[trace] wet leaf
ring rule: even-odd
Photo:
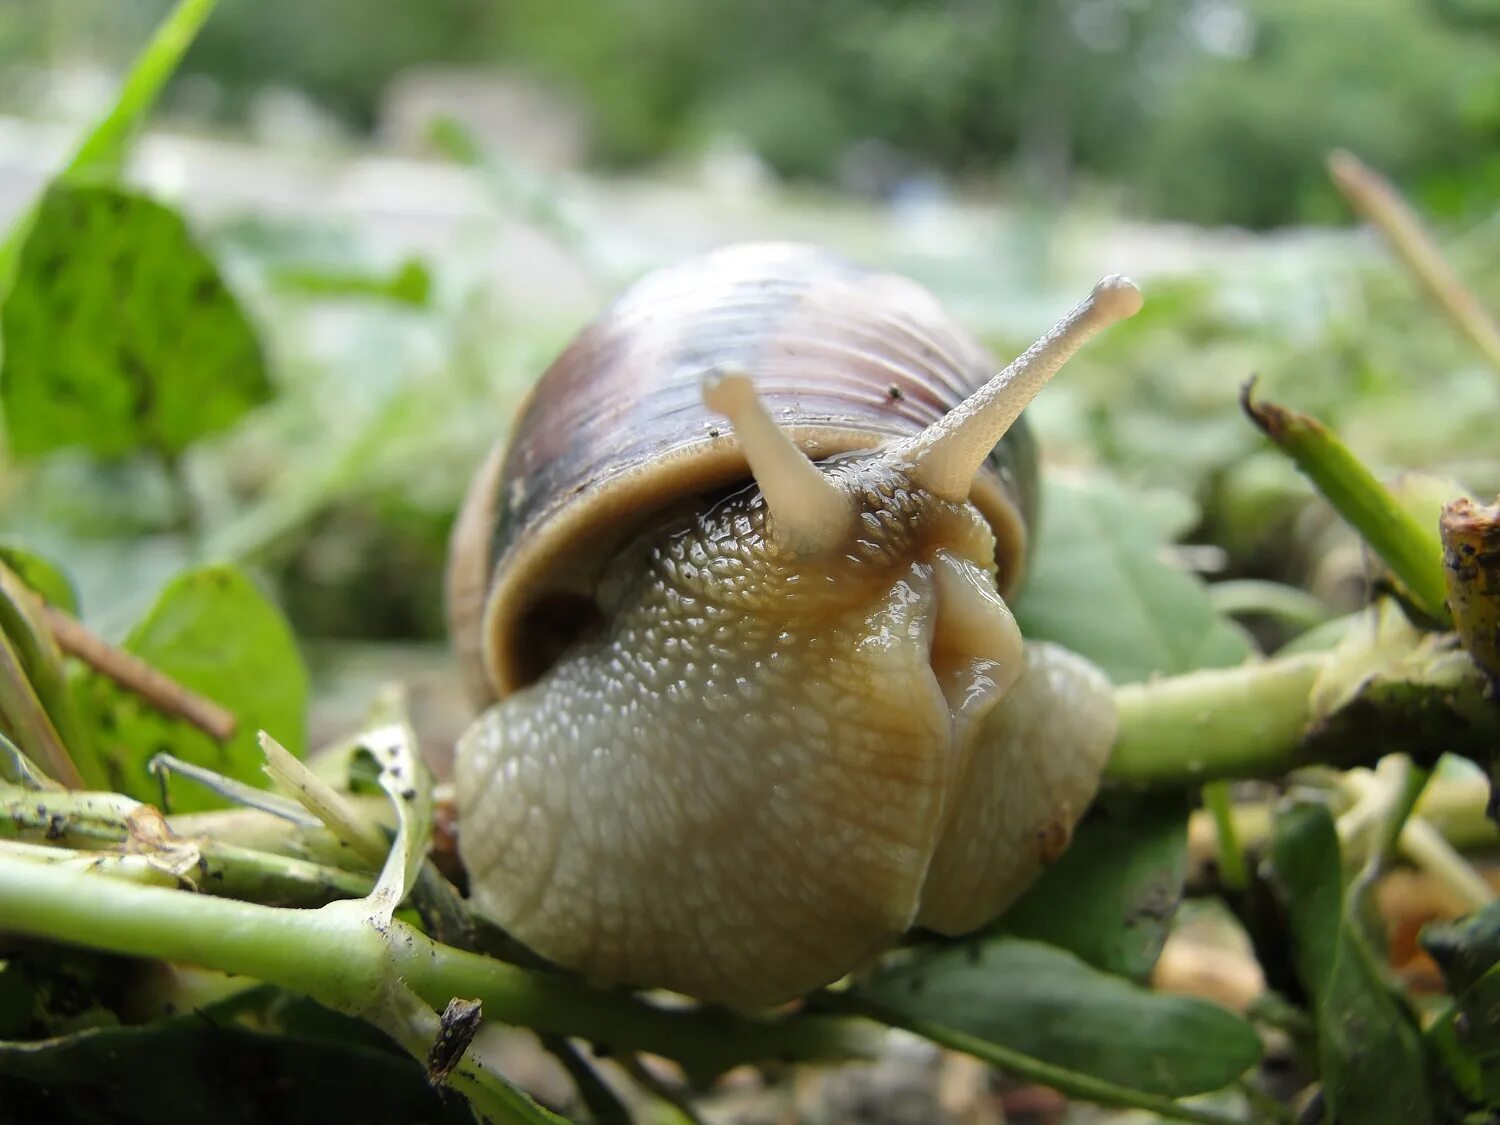
[[[1079,827],[1074,840],[1062,857],[1042,874],[1035,885],[1002,916],[996,930],[1018,937],[1041,941],[1069,951],[1096,968],[1145,982],[1155,965],[1181,899],[1187,868],[1187,806],[1179,795],[1137,797],[1121,794],[1103,797]]]
[[[857,988],[855,993],[884,1012],[946,1026],[1052,1064],[1139,1091],[1174,1097],[1220,1089],[1257,1063],[1261,1047],[1253,1028],[1238,1016],[1200,999],[1152,993],[1113,975],[1099,972],[1066,952],[1035,942],[1003,937],[924,949]]]
[[[58,183],[42,198],[20,256],[15,283],[0,315],[4,346],[0,391],[11,451],[23,459],[66,447],[82,447],[100,456],[123,456],[146,448],[173,458],[198,438],[227,428],[249,408],[270,398],[271,392],[257,335],[217,270],[175,211],[146,197],[109,187]]]
[[[1344,887],[1338,838],[1330,812],[1323,805],[1297,804],[1280,812],[1275,821],[1271,853],[1274,883],[1287,914],[1296,973],[1314,1001],[1324,1093],[1332,1119],[1371,1125],[1419,1125],[1436,1119],[1421,1036],[1409,1011],[1387,983],[1355,917],[1353,897]]]
[[[211,566],[186,573],[169,584],[143,620],[129,634],[122,646],[187,687],[231,710],[239,719],[233,739],[222,745],[195,727],[160,713],[138,697],[97,673],[84,674],[76,684],[81,709],[93,726],[98,747],[118,791],[154,803],[161,799],[160,782],[147,771],[147,761],[162,751],[249,784],[266,787],[256,731],[266,729],[297,756],[304,754],[308,677],[287,621],[244,573],[231,566]],[[170,811],[195,811],[222,805],[222,800],[189,780],[175,778],[170,789]]]
[[[1251,653],[1245,633],[1214,610],[1201,579],[1162,560],[1175,521],[1151,517],[1142,497],[1103,477],[1044,480],[1038,538],[1028,577],[1014,609],[1024,635],[1058,642],[1098,664],[1117,683],[1136,682],[1156,675],[1235,665]]]

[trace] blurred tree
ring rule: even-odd
[[[1322,218],[1341,213],[1321,164],[1328,149],[1343,146],[1403,180],[1474,172],[1489,164],[1500,132],[1500,60],[1493,43],[1444,25],[1427,5],[1405,0],[1265,0],[1239,9],[1224,3],[1196,4],[1192,21],[1205,49],[1196,64],[1160,90],[1154,108],[1155,124],[1145,132],[1129,173],[1140,203],[1147,210],[1193,221],[1268,226],[1298,218]]]
[[[524,0],[260,0],[222,5],[191,52],[183,71],[215,77],[231,110],[257,85],[295,85],[359,125],[371,123],[383,87],[403,68],[432,63],[512,66],[549,80],[578,97],[592,113],[596,158],[619,167],[656,160],[731,135],[744,140],[785,176],[841,181],[875,191],[914,172],[989,177],[1000,171],[1031,196],[1058,201],[1078,175],[1123,185],[1132,209],[1154,216],[1261,227],[1340,214],[1322,175],[1322,155],[1333,146],[1349,147],[1417,189],[1424,203],[1453,214],[1490,207],[1500,182],[1500,52],[1485,28],[1495,0],[908,0],[568,0],[567,4]],[[0,0],[0,57],[36,55],[36,7],[26,0]],[[97,40],[80,11],[115,9],[114,0],[57,0],[77,35]],[[850,177],[850,154],[873,152],[885,175]],[[53,16],[42,36],[54,43],[67,32]],[[140,0],[135,7],[163,9],[167,0]]]

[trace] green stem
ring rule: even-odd
[[[1417,804],[1432,777],[1433,770],[1417,766],[1404,756],[1396,756],[1402,774],[1395,786],[1395,791],[1372,856],[1372,862],[1382,869],[1395,859],[1400,849],[1401,838]]]
[[[1228,781],[1212,781],[1203,786],[1203,802],[1214,822],[1218,846],[1218,865],[1220,881],[1229,891],[1245,890],[1249,882],[1245,859],[1236,833],[1233,802]]]
[[[4,631],[0,629],[0,729],[7,731],[22,753],[41,766],[53,780],[71,788],[83,787],[83,779],[29,680],[21,657]]]
[[[96,124],[75,152],[64,172],[65,177],[118,176],[135,131],[139,128],[202,26],[216,6],[218,0],[182,0],[157,28],[151,40],[132,65],[111,108]]]
[[[1244,1119],[1216,1111],[1183,1104],[1166,1097],[1124,1087],[1043,1061],[941,1024],[913,1017],[843,994],[829,998],[835,1009],[862,1014],[893,1026],[901,1027],[945,1047],[977,1057],[1012,1075],[1050,1087],[1069,1096],[1105,1105],[1146,1110],[1165,1118],[1209,1125],[1247,1125]]]
[[[604,992],[563,977],[527,971],[490,958],[439,945],[400,921],[390,922],[382,935],[369,925],[364,902],[337,902],[316,910],[293,910],[118,882],[0,855],[0,917],[7,932],[72,943],[99,950],[242,974],[302,992],[339,1010],[356,1010],[396,976],[436,1010],[456,996],[481,1000],[487,1018],[548,1032],[583,1037],[614,1050],[641,1050],[679,1060],[692,1074],[710,1076],[739,1063],[766,1059],[807,1060],[866,1055],[878,1044],[878,1030],[853,1020],[810,1015],[762,1021],[715,1010],[665,1011],[622,993]]]
[[[1249,418],[1297,465],[1346,522],[1350,524],[1391,569],[1423,612],[1434,621],[1447,624],[1450,619],[1446,603],[1447,591],[1442,562],[1442,545],[1435,525],[1427,529],[1408,513],[1339,439],[1316,419],[1272,403],[1254,401],[1252,379],[1242,390],[1242,405]]]
[[[0,634],[13,646],[21,672],[59,739],[59,748],[68,761],[59,768],[73,769],[81,780],[75,787],[104,788],[108,783],[108,776],[88,728],[79,715],[65,670],[63,656],[47,623],[42,599],[8,567],[0,562]],[[54,774],[55,780],[66,781],[64,775]]]
[[[1329,662],[1327,654],[1308,654],[1220,670],[1209,670],[1115,689],[1120,731],[1104,776],[1110,781],[1135,786],[1182,786],[1215,779],[1275,776],[1301,763],[1301,740],[1311,716],[1310,695],[1318,675]]]
[[[198,858],[186,874],[200,890],[212,894],[293,905],[315,906],[337,898],[367,894],[374,877],[289,856],[272,854],[204,837],[177,837],[166,844],[193,848]],[[0,784],[0,839],[40,842],[103,852],[132,842],[131,816],[150,807],[118,794],[34,792]],[[151,846],[134,839],[137,850]]]
[[[73,154],[61,174],[62,179],[117,179],[135,134],[200,29],[217,4],[217,0],[181,0],[157,28],[146,48],[138,55],[109,111],[95,123]],[[14,222],[0,246],[0,300],[9,295],[21,249],[33,225],[36,207],[28,207]]]

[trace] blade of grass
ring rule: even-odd
[[[1352,525],[1404,585],[1414,602],[1431,619],[1446,625],[1451,621],[1446,602],[1447,591],[1442,562],[1442,548],[1436,527],[1423,528],[1329,429],[1313,418],[1273,403],[1255,401],[1253,395],[1255,379],[1250,379],[1241,390],[1241,404],[1247,415],[1303,472],[1346,522]]]
[[[1459,278],[1410,206],[1389,181],[1346,151],[1336,150],[1327,157],[1328,174],[1353,209],[1374,224],[1438,307],[1470,341],[1496,371],[1500,373],[1500,329]]]
[[[71,687],[65,672],[62,653],[47,625],[46,608],[38,595],[4,564],[0,562],[0,632],[14,649],[21,671],[37,701],[50,721],[67,756],[81,779],[83,788],[108,788],[109,780],[91,733],[78,712]]]

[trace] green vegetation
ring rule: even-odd
[[[445,538],[467,479],[541,367],[574,328],[505,301],[461,262],[373,256],[354,230],[271,222],[199,223],[121,181],[132,138],[213,4],[180,0],[96,129],[9,235],[0,390],[7,444],[0,483],[0,1106],[22,1120],[305,1120],[557,1121],[498,1059],[501,1026],[534,1032],[578,1086],[557,1107],[595,1117],[675,1113],[728,1070],[869,1059],[893,1026],[1074,1098],[1196,1122],[1461,1122],[1500,1113],[1500,907],[1478,867],[1500,838],[1485,812],[1500,731],[1493,681],[1493,558],[1461,547],[1495,541],[1493,509],[1448,506],[1446,570],[1437,516],[1455,497],[1499,490],[1497,376],[1483,310],[1500,308],[1500,227],[1437,231],[1455,281],[1422,289],[1395,259],[1344,236],[1282,244],[1148,286],[1147,307],[1045,393],[1031,413],[1049,462],[1029,579],[1014,608],[1024,632],[1087,656],[1114,682],[1121,726],[1103,792],[1062,857],[991,929],[954,941],[919,933],[863,973],[775,1013],[736,1012],[591,985],[543,964],[469,909],[413,710],[389,691],[316,751],[308,727],[329,666],[306,656],[336,638],[435,640]],[[942,168],[1114,176],[1146,211],[1261,224],[1336,213],[1322,158],[1329,142],[1356,145],[1449,214],[1479,206],[1500,108],[1474,92],[1498,76],[1474,10],[1397,3],[1196,7],[1193,24],[1174,6],[779,4],[766,9],[657,0],[630,8],[588,1],[576,7],[404,6],[384,25],[363,5],[228,4],[181,63],[234,81],[292,80],[360,116],[392,70],[417,58],[512,58],[576,84],[598,111],[600,155],[620,163],[657,158],[732,127],[791,174],[831,177],[842,144],[873,135]],[[561,186],[528,179],[449,122],[440,145],[512,221],[549,240],[604,290],[624,271]],[[1245,1011],[1151,987],[1190,891],[1229,918],[1265,988]],[[963,308],[998,351],[1013,352],[1040,297],[1016,271],[997,292],[991,243],[975,237],[954,253],[902,262]],[[1469,912],[1421,938],[1445,978],[1425,990],[1392,970],[1399,928],[1378,891],[1405,864]],[[1453,315],[1459,277],[1477,314]],[[1274,1089],[1271,1055],[1297,1079]]]
[[[434,0],[430,3],[269,0],[227,7],[207,28],[186,59],[185,72],[219,80],[231,111],[266,83],[301,88],[357,126],[373,122],[385,86],[405,68],[434,64],[505,65],[549,81],[584,105],[593,126],[594,156],[610,165],[637,165],[692,151],[721,136],[739,137],[785,176],[823,180],[852,176],[848,159],[860,141],[883,144],[874,178],[887,186],[913,175],[1004,176],[1023,190],[1056,200],[1076,180],[1107,183],[1134,213],[1206,223],[1262,227],[1335,217],[1339,210],[1319,166],[1330,147],[1349,147],[1400,178],[1427,205],[1452,216],[1481,211],[1500,185],[1497,23],[1464,5],[1414,0],[1118,2],[835,0],[746,4],[727,0],[581,0],[565,5]],[[93,40],[100,16],[98,0],[69,0],[53,18],[54,32]],[[35,48],[24,19],[13,16],[17,49]]]

